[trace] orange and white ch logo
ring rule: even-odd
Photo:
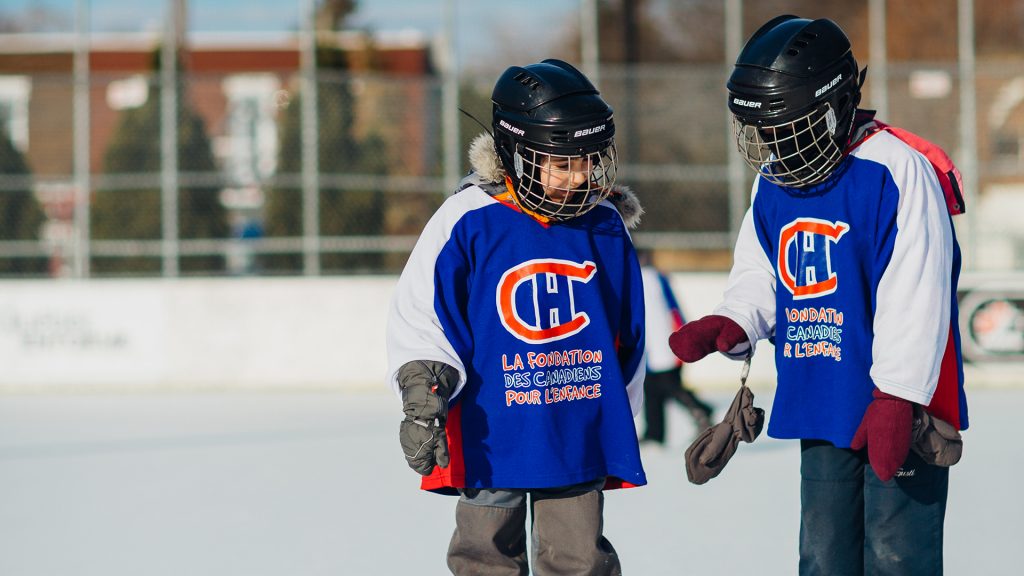
[[[532,259],[507,270],[502,276],[496,291],[497,310],[503,326],[515,337],[527,343],[538,344],[564,339],[580,332],[590,323],[590,317],[584,312],[576,310],[573,288],[574,283],[588,283],[596,274],[596,264],[588,260],[582,263],[556,259]]]
[[[849,224],[840,221],[832,222],[811,218],[799,218],[782,227],[779,237],[777,265],[778,278],[796,300],[814,298],[833,293],[837,290],[838,278],[831,266],[830,247],[832,243],[837,243],[850,228]]]

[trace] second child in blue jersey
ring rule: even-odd
[[[913,421],[925,413],[963,430],[968,426],[955,295],[961,259],[942,185],[928,157],[873,121],[873,112],[857,109],[863,79],[843,31],[831,21],[780,16],[761,26],[742,49],[727,88],[740,151],[756,173],[751,206],[742,223],[724,300],[711,315],[685,325],[669,339],[674,351],[688,363],[716,350],[740,359],[751,353],[759,340],[773,341],[778,380],[768,432],[771,437],[801,440],[801,496],[800,575],[871,574],[931,575],[942,574],[942,540],[949,471],[912,449]]]
[[[473,170],[428,222],[399,280],[388,323],[389,384],[402,396],[405,415],[399,436],[409,465],[423,476],[422,489],[458,495],[455,530],[448,552],[448,565],[454,574],[501,574],[534,572],[548,574],[621,574],[619,557],[603,533],[604,489],[646,485],[633,419],[641,406],[644,371],[644,309],[641,273],[627,229],[638,222],[640,206],[629,190],[613,185],[616,165],[612,111],[584,75],[563,61],[549,60],[509,69],[498,79],[492,97],[494,134],[478,137],[469,150]],[[533,559],[527,559],[526,538],[532,536]]]

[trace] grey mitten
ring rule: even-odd
[[[963,446],[962,438],[958,430],[951,424],[928,413],[919,405],[914,405],[911,445],[911,449],[916,453],[928,464],[944,467],[949,467],[957,463],[961,458]]]
[[[413,361],[402,366],[398,372],[398,380],[402,395],[405,418],[401,423],[399,433],[401,445],[409,466],[423,476],[431,474],[435,466],[447,467],[449,463],[448,445],[445,429],[449,398],[459,382],[459,373],[455,368],[442,362],[432,361]]]
[[[764,410],[753,406],[753,394],[747,386],[741,385],[722,422],[711,427],[702,432],[686,451],[684,457],[687,476],[690,482],[700,485],[717,476],[724,468],[736,451],[738,444],[741,440],[748,443],[753,442],[762,430],[764,421]]]
[[[762,430],[764,421],[764,410],[753,406],[753,394],[745,384],[750,370],[752,355],[748,353],[743,365],[740,379],[741,385],[730,406],[722,422],[704,430],[687,449],[684,455],[684,461],[688,479],[692,483],[700,485],[717,476],[735,453],[740,439],[748,443],[753,442]]]

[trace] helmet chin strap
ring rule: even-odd
[[[517,193],[515,191],[515,185],[509,175],[505,175],[505,179],[506,191],[500,199],[508,199],[517,209],[545,225],[550,223],[552,219],[536,212],[522,205]]]
[[[857,85],[857,89],[854,94],[850,109],[850,114],[846,132],[841,147],[845,156],[854,140],[853,139],[855,134],[857,111],[861,100],[862,88],[866,79],[867,71],[867,65],[859,73]]]
[[[515,172],[518,179],[522,179],[524,174],[524,162],[523,158],[517,148],[514,154],[513,160],[514,168]]]

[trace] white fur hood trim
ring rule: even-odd
[[[505,172],[495,150],[493,138],[490,134],[483,133],[477,136],[472,142],[469,148],[469,159],[472,170],[483,180],[494,183],[504,182]],[[629,187],[617,184],[612,186],[612,192],[608,199],[613,204],[620,214],[627,228],[632,229],[636,228],[639,224],[644,211],[636,195]]]

